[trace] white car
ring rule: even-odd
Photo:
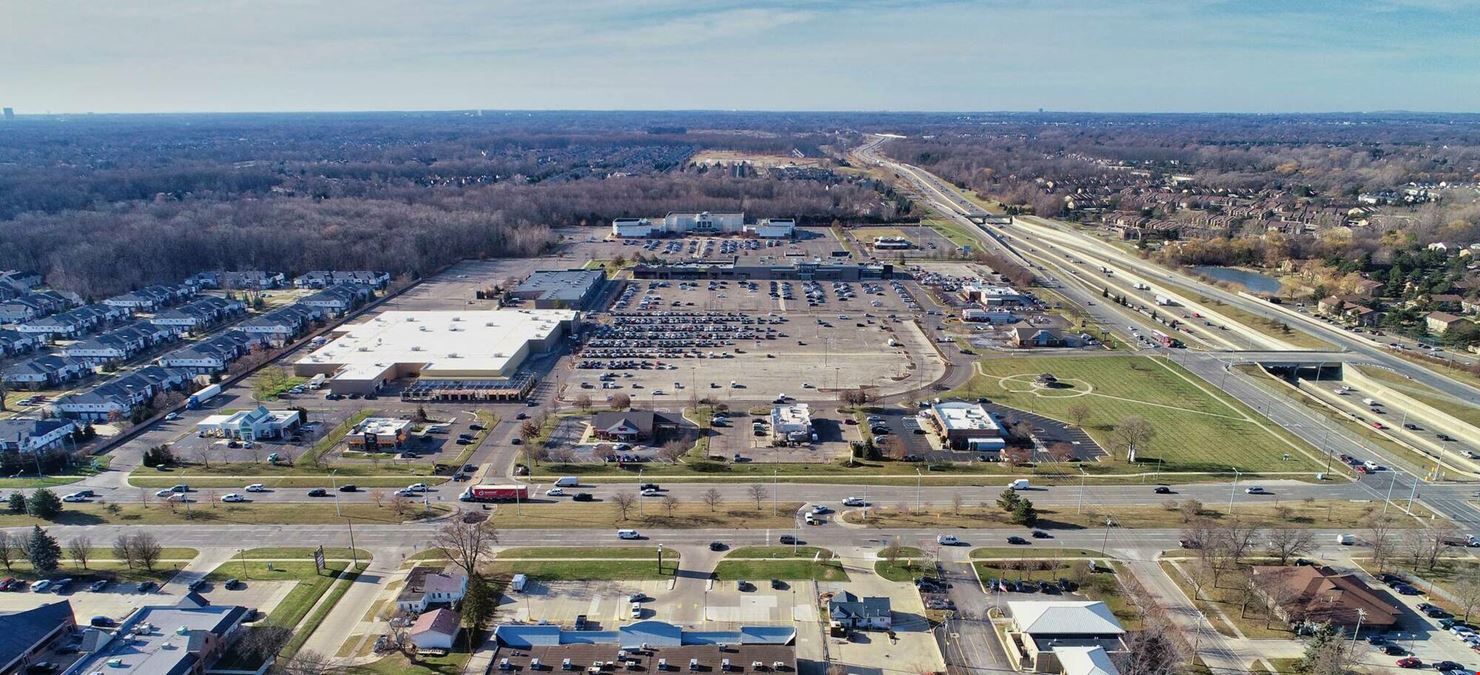
[[[425,492],[429,490],[428,486],[424,483],[415,483],[406,487],[405,490],[412,492]]]
[[[650,497],[659,496],[660,492],[655,489],[649,488],[641,491],[641,496]]]
[[[154,495],[157,497],[168,498],[176,494],[173,490],[169,489],[162,489],[155,492]]]
[[[409,488],[404,488],[397,490],[393,493],[395,496],[410,497],[418,496],[418,492]]]
[[[566,494],[563,488],[558,487],[554,487],[546,491],[546,495],[554,497],[557,496],[565,496]]]
[[[259,483],[255,483],[246,486],[245,491],[250,493],[263,492],[267,491],[264,484]]]
[[[843,505],[856,507],[861,506],[866,506],[867,502],[861,497],[849,497],[842,501]]]
[[[817,504],[812,506],[811,512],[814,514],[824,514],[828,513],[832,510],[825,505]]]
[[[165,415],[163,419],[166,421],[174,421],[180,419],[180,415],[176,412],[172,412]]]
[[[245,502],[246,498],[242,495],[237,493],[228,493],[222,496],[221,501],[228,503],[234,503]]]
[[[80,493],[69,493],[62,498],[62,501],[72,503],[87,502],[89,498],[85,495]]]
[[[1265,494],[1264,488],[1260,486],[1252,486],[1245,489],[1246,494],[1254,495]]]

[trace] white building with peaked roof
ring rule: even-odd
[[[1104,602],[1064,600],[1008,601],[1007,606],[1012,621],[1009,630],[999,633],[1008,660],[1019,670],[1043,673],[1073,673],[1077,675],[1112,675],[1117,673],[1109,659],[1109,653],[1126,649],[1122,638],[1126,632]]]
[[[208,416],[197,424],[197,430],[200,435],[253,441],[265,439],[279,438],[298,427],[301,419],[299,413],[293,410],[270,411],[263,405],[252,410],[240,411],[229,414]]]

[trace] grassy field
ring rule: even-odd
[[[332,481],[327,474],[313,475],[260,475],[251,472],[268,465],[233,465],[242,473],[230,476],[192,473],[188,470],[154,474],[131,474],[128,480],[131,486],[154,489],[167,488],[184,481],[194,488],[212,488],[224,491],[239,490],[251,483],[261,483],[269,489],[286,489],[331,488]],[[429,485],[440,485],[446,483],[448,478],[413,474],[369,476],[347,476],[341,473],[338,482],[342,484],[353,484],[360,488],[387,488],[387,494],[391,489],[404,487],[411,482],[423,482]]]
[[[596,580],[647,580],[671,578],[676,572],[680,563],[665,554],[661,572],[654,560],[496,560],[485,566],[486,573],[496,576],[510,576],[517,573],[523,573],[534,579],[555,581]]]
[[[409,656],[397,653],[365,665],[350,667],[339,672],[355,675],[455,675],[463,673],[471,654],[465,651],[452,651],[444,656]],[[457,647],[462,648],[463,644],[461,636],[457,642]]]
[[[846,581],[850,578],[836,559],[814,561],[809,559],[789,559],[769,560],[747,559],[727,559],[720,562],[715,569],[715,579],[722,581],[747,580],[759,583],[767,579],[835,581]]]
[[[265,624],[290,628],[296,627],[348,566],[349,561],[328,561],[324,573],[318,573],[312,562],[274,562],[233,560],[223,564],[206,577],[213,582],[222,582],[235,577],[250,584],[254,581],[296,581],[292,589],[264,620]],[[281,653],[289,656],[299,648],[312,632],[311,628],[295,631],[294,637]],[[243,666],[233,654],[228,653],[217,667]],[[315,612],[319,623],[328,612]],[[367,560],[360,565],[360,571],[368,564]],[[345,590],[349,584],[342,584]]]
[[[1287,343],[1297,348],[1321,351],[1336,350],[1335,346],[1311,334],[1297,328],[1295,324],[1267,319],[1215,299],[1200,296],[1197,301],[1210,309],[1254,330]]]
[[[0,488],[11,489],[20,489],[53,487],[65,485],[82,480],[85,476],[77,475],[60,475],[56,476],[47,476],[39,478],[34,477],[6,478],[0,478]]]
[[[794,559],[810,559],[817,557],[829,559],[835,556],[830,550],[812,546],[772,545],[774,546],[759,546],[737,547],[727,554],[726,559],[758,559],[771,560]]]
[[[1254,524],[1260,527],[1295,527],[1326,528],[1358,525],[1382,505],[1379,501],[1366,502],[1346,500],[1282,501],[1275,505],[1272,494],[1265,504],[1235,503],[1234,511],[1240,522]],[[1091,504],[1078,513],[1075,508],[1037,507],[1039,529],[1079,529],[1103,527],[1107,516],[1122,528],[1179,528],[1185,524],[1183,514],[1165,504],[1160,506],[1137,505],[1104,506]],[[932,528],[944,531],[960,529],[997,528],[1023,530],[1023,526],[1011,522],[1009,514],[991,504],[963,507],[958,515],[950,508],[879,507],[871,510],[867,526],[877,528]],[[1199,513],[1202,517],[1217,521],[1227,518],[1227,505],[1204,503]],[[840,516],[848,522],[862,524],[861,512],[849,511]],[[1430,513],[1415,503],[1414,513],[1426,518]],[[1412,521],[1399,520],[1397,526],[1409,525]],[[1053,540],[1037,540],[1050,545]]]
[[[875,572],[884,579],[897,582],[908,582],[934,573],[935,569],[933,564],[927,561],[915,559],[902,558],[891,562],[887,560],[880,560],[875,563]]]
[[[343,523],[346,518],[353,518],[356,522],[394,524],[415,519],[420,508],[409,509],[400,516],[389,506],[377,507],[372,504],[342,504],[342,516],[336,516],[334,504],[223,504],[216,502],[191,504],[189,512],[181,504],[172,508],[156,501],[148,505],[136,504],[83,505],[69,504],[58,517],[50,521],[43,521],[26,515],[6,513],[0,514],[0,527],[64,525],[93,525],[114,524],[135,525],[188,523],[202,525],[213,523],[228,524],[310,524]],[[433,504],[430,516],[442,515],[449,511],[449,507]]]
[[[941,218],[931,217],[921,221],[920,225],[933,228],[957,247],[971,246],[975,249],[981,249],[981,242],[961,225],[951,220]]]
[[[1383,368],[1361,368],[1360,372],[1380,381],[1420,402],[1480,429],[1480,407],[1449,396],[1433,388]]]
[[[1102,552],[1085,549],[1069,548],[1055,548],[1050,551],[1033,551],[1020,547],[981,547],[971,550],[969,557],[973,559],[1010,559],[1021,558],[1025,555],[1029,554],[1042,556],[1050,554],[1054,557],[1066,557],[1071,556],[1089,558],[1104,557]]]
[[[1260,426],[1257,414],[1175,364],[1159,358],[1140,356],[1087,356],[1083,357],[1023,357],[988,359],[978,363],[980,372],[952,396],[972,398],[986,396],[995,402],[1067,421],[1070,407],[1081,403],[1089,410],[1084,429],[1102,445],[1111,448],[1115,423],[1138,415],[1149,422],[1156,434],[1138,453],[1138,467],[1171,471],[1227,471],[1232,465],[1242,471],[1314,473],[1323,466],[1312,458],[1317,451],[1273,425]],[[1039,389],[1032,384],[1035,375],[1052,372],[1062,386],[1052,389]]]
[[[242,552],[240,556],[250,560],[312,559],[313,554],[318,549],[307,547],[268,547],[250,549]],[[325,547],[324,551],[326,560],[351,560],[351,551],[346,547]],[[372,557],[369,552],[363,549],[356,549],[355,553],[361,561],[366,561]]]
[[[1220,576],[1217,587],[1213,586],[1211,579],[1198,570],[1198,564],[1192,561],[1182,561],[1181,568],[1193,577],[1202,578],[1201,591],[1169,561],[1162,561],[1161,565],[1167,574],[1208,618],[1211,625],[1220,633],[1232,637],[1234,633],[1229,624],[1236,626],[1246,637],[1258,639],[1290,639],[1296,636],[1278,618],[1265,616],[1268,611],[1265,605],[1257,600],[1249,601],[1246,583],[1249,573],[1247,568],[1234,569]]]
[[[656,560],[656,546],[616,546],[612,547],[533,547],[513,548],[500,551],[495,555],[499,559],[621,559]],[[680,558],[679,551],[669,548],[664,551],[664,560],[676,560]]]
[[[492,516],[493,523],[503,529],[577,529],[598,528],[607,526],[629,528],[651,527],[669,529],[678,528],[789,529],[795,526],[797,510],[802,506],[802,502],[778,502],[774,517],[769,500],[763,501],[761,509],[756,511],[753,502],[720,503],[715,510],[702,503],[681,503],[676,506],[671,517],[658,501],[648,499],[641,515],[635,507],[624,521],[616,504],[609,502],[564,502],[552,504],[500,505]]]

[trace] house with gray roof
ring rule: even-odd
[[[79,379],[93,371],[85,362],[76,359],[50,354],[43,354],[13,364],[0,370],[0,380],[8,387],[15,388],[42,389],[56,386]]]
[[[829,619],[845,628],[865,630],[873,629],[888,630],[892,627],[892,618],[891,603],[889,597],[860,597],[846,590],[835,595],[829,600],[828,609]]]
[[[46,452],[63,446],[69,437],[78,430],[78,426],[71,420],[22,418],[0,419],[0,452],[14,452],[30,454]]]

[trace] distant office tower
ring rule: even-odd
[[[9,120],[13,119],[15,115],[13,108],[9,107],[5,107],[3,110],[3,115],[4,119]]]

